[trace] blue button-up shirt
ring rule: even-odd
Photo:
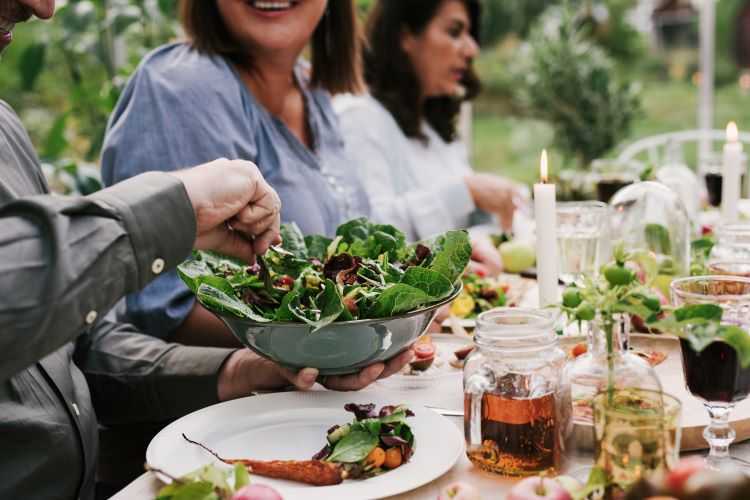
[[[348,219],[369,214],[369,203],[345,150],[336,117],[332,109],[329,94],[323,90],[308,88],[301,70],[295,74],[303,91],[313,146],[310,150],[298,140],[284,124],[265,109],[242,82],[233,66],[224,58],[202,54],[183,43],[165,45],[147,56],[131,78],[118,103],[109,123],[102,156],[103,181],[108,185],[149,170],[173,170],[208,162],[221,157],[253,161],[280,196],[282,203],[282,221],[295,221],[304,233],[333,235],[337,225]],[[128,319],[150,334],[165,337],[181,323],[193,307],[194,298],[173,271],[156,280],[142,291],[127,298]],[[170,217],[167,212],[154,217]]]

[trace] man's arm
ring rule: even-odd
[[[196,238],[196,225],[193,207],[181,180],[167,174],[149,173],[122,183],[87,197],[65,197],[42,195],[23,198],[0,207],[0,381],[4,380],[75,338],[93,324],[125,294],[141,288],[164,270],[173,267],[188,255]]]
[[[80,337],[76,345],[75,360],[77,366],[85,373],[99,421],[105,425],[111,425],[150,422],[161,422],[178,417],[219,401],[218,385],[222,366],[234,350],[230,349],[186,346],[172,343],[138,332],[134,326],[111,321],[109,317],[99,322],[88,334]]]

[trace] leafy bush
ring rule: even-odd
[[[98,157],[107,121],[126,79],[146,52],[174,37],[178,31],[175,16],[176,0],[71,0],[60,3],[54,18],[46,22],[34,22],[18,27],[19,43],[9,49],[9,60],[2,62],[5,68],[15,65],[14,78],[7,76],[0,80],[9,93],[5,97],[22,111],[22,117],[41,116],[39,120],[25,119],[43,159],[57,161],[67,155],[92,161]]]
[[[517,95],[530,114],[548,120],[555,129],[555,141],[559,147],[577,160],[581,166],[587,165],[594,159],[604,155],[628,134],[632,122],[640,110],[639,87],[618,77],[614,62],[603,50],[586,39],[585,29],[580,26],[569,11],[561,11],[544,17],[543,21],[532,33],[529,44],[520,53],[512,70],[518,82]]]

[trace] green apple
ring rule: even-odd
[[[507,272],[516,273],[523,271],[531,267],[535,264],[535,250],[533,246],[528,243],[520,241],[511,241],[500,244],[499,249],[500,255],[502,259],[504,268]]]

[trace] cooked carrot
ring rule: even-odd
[[[244,465],[250,472],[258,475],[301,482],[317,486],[339,485],[344,479],[344,469],[338,464],[317,460],[278,460],[266,461],[246,459],[229,459],[221,457],[217,453],[200,442],[192,440],[182,433],[183,439],[202,448],[222,462],[232,465],[239,463]]]
[[[268,461],[241,459],[224,459],[224,463],[233,464],[240,463],[246,466],[251,473],[262,476],[301,482],[317,486],[337,485],[343,481],[343,471],[340,465],[318,460],[280,460]]]
[[[385,461],[386,457],[386,453],[383,449],[379,447],[375,447],[368,455],[365,459],[365,464],[370,465],[375,468],[381,467]]]
[[[393,447],[386,450],[385,455],[384,467],[390,469],[394,469],[398,467],[402,464],[402,455],[401,451],[399,447]]]

